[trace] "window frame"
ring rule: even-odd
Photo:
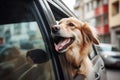
[[[34,8],[35,8],[37,12],[35,14],[35,11],[33,11],[37,21],[38,21],[38,25],[43,27],[41,27],[41,28],[43,32],[44,35],[45,33],[44,38],[46,44],[44,45],[46,45],[48,50],[50,54],[53,65],[53,67],[55,75],[56,80],[65,80],[63,75],[60,63],[58,57],[58,55],[57,55],[55,50],[54,47],[53,41],[51,35],[51,31],[50,27],[55,24],[56,24],[54,18],[53,14],[52,16],[52,11],[51,11],[49,6],[47,2],[46,1],[46,0],[43,1],[41,0],[38,1],[36,0],[34,4]],[[42,23],[41,24],[39,23],[41,20]]]
[[[43,22],[45,22],[44,25],[44,27],[46,31],[47,37],[46,35],[47,39],[46,38],[47,42],[48,47],[49,45],[50,54],[51,52],[52,61],[55,66],[54,67],[56,72],[57,80],[64,80],[69,79],[67,80],[72,80],[71,76],[68,74],[64,76],[64,72],[63,72],[61,63],[60,62],[58,54],[54,48],[54,44],[53,46],[54,43],[52,37],[50,33],[51,33],[51,28],[50,27],[56,24],[55,17],[50,7],[50,3],[51,5],[51,6],[57,9],[57,12],[60,16],[65,17],[70,17],[71,16],[72,18],[73,14],[73,13],[67,11],[70,11],[66,8],[65,7],[64,5],[59,4],[59,2],[55,1],[56,2],[52,1],[48,1],[48,2],[45,0],[43,1],[39,0],[39,2],[36,1],[35,4],[36,2],[36,6],[40,6],[38,7],[38,11],[41,13],[45,13],[41,15]],[[66,11],[61,11],[64,9]],[[62,15],[65,14],[65,16]],[[54,55],[54,59],[53,57]],[[38,4],[39,3],[41,4]],[[58,12],[59,11],[61,12]],[[63,14],[60,14],[61,13]]]
[[[112,10],[111,10],[112,12],[112,16],[118,15],[120,12],[120,7],[119,9],[120,5],[120,4],[119,0],[118,0],[112,3]]]

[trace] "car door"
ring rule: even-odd
[[[1,12],[0,13],[0,35],[2,35],[3,36],[5,40],[4,44],[5,48],[1,49],[0,52],[0,61],[0,80],[65,80],[59,77],[59,73],[56,68],[57,67],[53,60],[54,56],[51,53],[52,51],[50,43],[50,39],[48,35],[47,29],[44,27],[47,25],[49,26],[47,21],[45,17],[43,17],[44,13],[42,13],[43,11],[44,10],[40,7],[45,7],[45,5],[40,5],[41,1],[39,4],[39,7],[40,11],[38,11],[37,2],[36,2],[33,0],[0,0],[0,11],[3,11]],[[37,45],[36,43],[37,41]]]

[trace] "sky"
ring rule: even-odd
[[[73,7],[75,3],[75,0],[62,0],[73,12]]]

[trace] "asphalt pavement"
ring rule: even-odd
[[[120,69],[107,69],[107,80],[120,80]]]

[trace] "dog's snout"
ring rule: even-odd
[[[53,33],[57,33],[60,29],[60,26],[59,25],[56,25],[52,26],[52,31]]]

